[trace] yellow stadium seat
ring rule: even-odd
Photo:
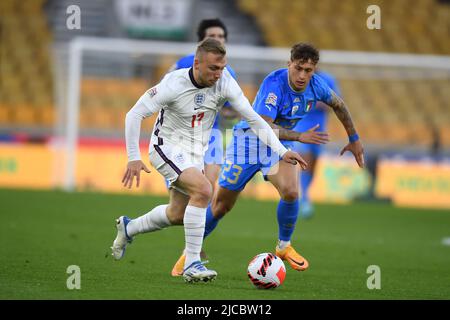
[[[258,0],[239,0],[238,3],[240,9],[247,13],[252,13],[258,10]]]
[[[4,104],[0,104],[0,123],[3,124],[10,124],[11,122],[11,113],[9,105]]]
[[[13,116],[12,117],[13,123],[19,125],[32,125],[36,123],[36,111],[34,107],[30,105],[26,104],[18,104],[13,108],[12,112]]]
[[[14,0],[3,0],[1,1],[0,2],[0,16],[5,15],[9,15],[15,13],[17,8],[18,1]]]
[[[45,105],[37,108],[37,113],[38,123],[46,127],[52,127],[55,123],[56,116],[55,112],[55,108],[51,105]]]
[[[449,147],[450,149],[450,128],[447,124],[446,126],[442,126],[439,128],[440,138],[442,146],[448,149]]]

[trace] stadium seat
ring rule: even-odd
[[[10,124],[11,123],[10,110],[9,106],[5,104],[0,104],[0,123],[4,125]]]
[[[53,103],[49,52],[49,44],[50,38],[45,15],[42,9],[45,0],[22,1],[3,0],[0,3],[0,14],[2,22],[2,68],[0,68],[0,76],[7,94],[0,95],[0,105],[2,105],[2,119],[6,119],[17,125],[35,126],[43,123],[45,127],[50,124],[50,117],[46,116],[47,121],[42,121],[36,116],[40,113],[39,106],[44,105],[52,106]]]
[[[450,43],[442,40],[448,38],[450,15],[450,7],[435,0],[422,0],[415,2],[413,7],[406,1],[378,1],[378,5],[383,7],[382,20],[382,29],[376,34],[365,28],[360,27],[361,22],[366,20],[368,16],[366,12],[368,4],[357,0],[349,0],[344,2],[307,0],[303,1],[291,1],[285,0],[271,1],[238,0],[239,7],[255,17],[264,32],[269,33],[276,20],[279,34],[287,34],[291,36],[282,43],[278,37],[265,35],[270,45],[289,46],[293,43],[303,38],[304,30],[313,29],[317,30],[319,34],[314,39],[314,43],[319,47],[324,49],[405,52],[448,54]],[[342,37],[336,41],[336,47],[332,48],[328,47],[329,40],[326,35],[331,30],[336,30],[336,25],[340,25],[339,21],[344,21],[342,31]],[[300,30],[293,29],[291,19],[297,19],[305,27]],[[349,34],[361,40],[357,43],[345,39]],[[306,14],[314,11],[314,16]],[[286,31],[280,33],[280,29]]]

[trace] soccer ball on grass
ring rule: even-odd
[[[250,280],[257,288],[266,289],[275,288],[280,286],[283,282],[286,274],[286,270],[283,261],[274,254],[270,253],[261,253],[254,257],[250,262],[248,266],[248,276]]]

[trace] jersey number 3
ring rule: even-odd
[[[199,126],[201,124],[201,120],[202,120],[204,116],[204,112],[192,116],[192,120],[191,125],[192,123],[192,128],[196,127],[194,126]],[[197,125],[196,123],[197,121]]]

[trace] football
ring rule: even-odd
[[[282,260],[274,254],[270,253],[262,253],[255,256],[250,262],[248,266],[248,276],[251,282],[258,288],[265,289],[269,289],[279,287],[283,282],[285,278],[286,272],[285,266]]]

